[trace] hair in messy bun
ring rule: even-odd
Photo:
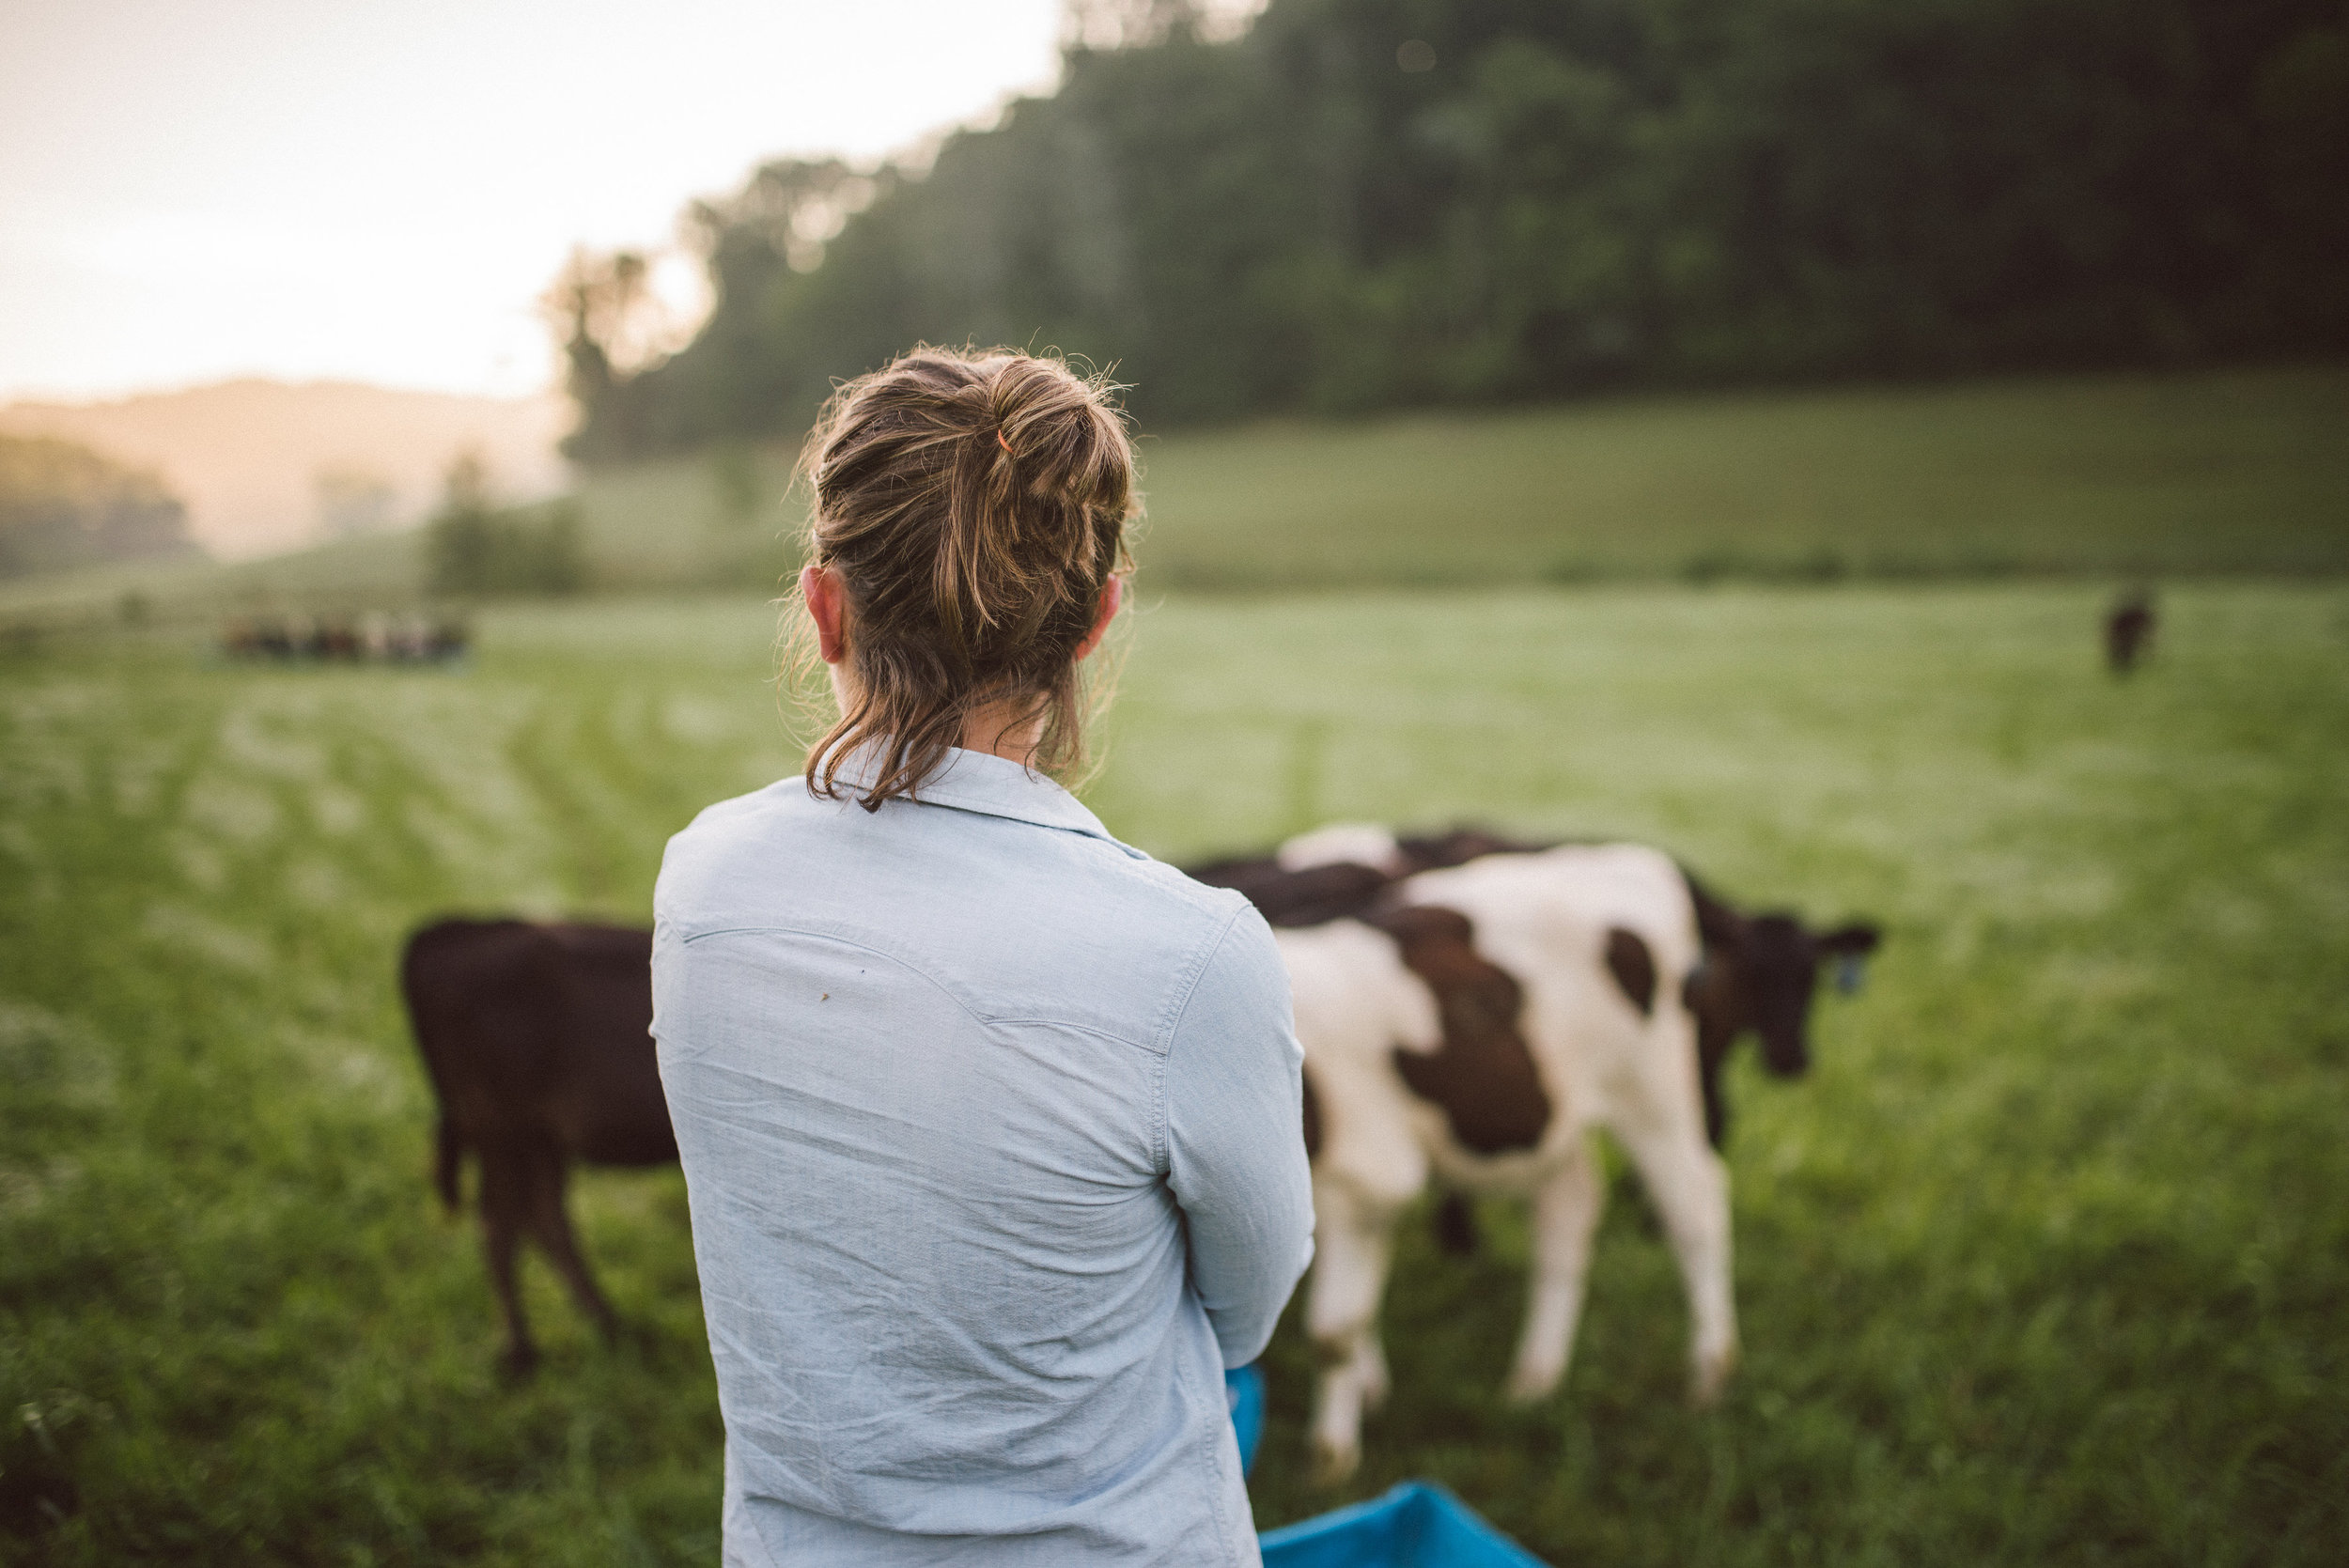
[[[808,560],[839,572],[848,596],[848,660],[854,686],[850,706],[810,752],[810,791],[838,799],[837,771],[849,753],[872,744],[879,762],[862,800],[867,809],[913,791],[960,739],[966,714],[1011,699],[1046,721],[1035,766],[1056,771],[1081,762],[1083,749],[1076,651],[1090,630],[1111,575],[1128,566],[1124,532],[1136,508],[1132,449],[1105,380],[1078,376],[1058,356],[922,347],[837,389],[811,434],[801,463],[813,495]],[[802,613],[799,637],[804,652],[811,630]]]

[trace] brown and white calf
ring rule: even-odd
[[[1839,991],[1858,989],[1864,959],[1880,942],[1879,929],[1866,921],[1815,932],[1790,911],[1742,914],[1682,868],[1703,947],[1701,962],[1683,983],[1685,1001],[1697,1019],[1700,1074],[1709,1140],[1717,1150],[1724,1145],[1729,1118],[1720,1080],[1733,1048],[1750,1034],[1760,1039],[1764,1068],[1774,1077],[1799,1078],[1809,1069],[1808,1021],[1822,965],[1831,963]],[[1562,846],[1510,839],[1475,827],[1401,839],[1376,824],[1336,824],[1291,838],[1269,858],[1223,861],[1190,870],[1193,877],[1243,891],[1275,926],[1314,924],[1369,909],[1392,883],[1415,873],[1455,866],[1494,854],[1536,853]]]
[[[1669,856],[1641,846],[1611,844],[1499,853],[1395,879],[1362,916],[1275,932],[1288,968],[1304,1052],[1318,1238],[1306,1323],[1325,1359],[1313,1432],[1323,1474],[1342,1477],[1358,1463],[1361,1416],[1386,1392],[1388,1374],[1377,1326],[1396,1219],[1434,1175],[1459,1188],[1529,1194],[1533,1201],[1534,1257],[1527,1313],[1507,1390],[1526,1401],[1552,1392],[1567,1366],[1605,1188],[1589,1135],[1604,1127],[1632,1159],[1660,1212],[1691,1303],[1690,1392],[1701,1403],[1715,1399],[1738,1358],[1726,1175],[1707,1139],[1695,1031],[1682,982],[1698,968],[1702,940],[1690,886]],[[1379,846],[1332,835],[1287,846],[1286,870],[1306,872],[1322,853],[1361,864]]]

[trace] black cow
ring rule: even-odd
[[[488,1262],[507,1328],[506,1366],[517,1374],[530,1371],[537,1356],[515,1286],[515,1262],[521,1239],[535,1240],[608,1340],[619,1327],[575,1243],[564,1198],[572,1162],[646,1167],[677,1161],[677,1154],[651,1040],[650,932],[592,925],[448,920],[422,928],[407,943],[401,969],[401,991],[440,1108],[436,1185],[452,1214],[459,1207],[462,1161],[469,1153],[480,1166],[479,1198]]]
[[[2130,673],[2152,643],[2156,629],[2155,611],[2151,592],[2140,589],[2123,596],[2108,612],[2104,624],[2104,641],[2108,666],[2115,675],[2124,675]]]

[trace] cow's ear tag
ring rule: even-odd
[[[1859,955],[1842,955],[1837,957],[1834,971],[1834,983],[1837,992],[1844,997],[1856,994],[1863,986],[1865,975],[1865,959]]]

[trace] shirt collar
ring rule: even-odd
[[[1134,855],[1141,854],[1114,839],[1090,810],[1054,781],[1019,763],[994,754],[950,747],[940,765],[913,790],[913,803],[968,811],[1088,835],[1113,844]],[[836,780],[844,790],[863,791],[879,774],[879,747],[866,745],[843,757]]]

